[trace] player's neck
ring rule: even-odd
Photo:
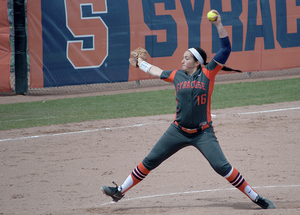
[[[197,71],[197,68],[194,69],[189,71],[185,71],[186,73],[187,74],[191,76]]]

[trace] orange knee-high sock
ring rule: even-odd
[[[121,187],[122,187],[122,194],[123,194],[131,188],[140,182],[149,174],[150,170],[146,169],[141,162],[132,172],[127,178],[124,182]]]
[[[232,169],[225,177],[230,183],[242,192],[252,200],[254,201],[258,194],[257,193],[246,181],[240,173],[233,167],[232,168]]]

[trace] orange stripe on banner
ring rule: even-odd
[[[130,25],[130,47],[131,51],[132,51],[140,46],[144,48],[145,48],[145,35],[149,35],[152,33],[144,22],[142,3],[142,1],[130,0],[128,0],[129,13]],[[128,81],[141,80],[148,79],[152,77],[148,74],[143,72],[138,68],[133,67],[129,63],[129,72]],[[151,58],[148,53],[147,58],[147,62],[151,63]],[[128,53],[128,58],[130,58],[130,53]],[[137,14],[136,11],[140,11]]]
[[[0,1],[0,92],[11,91],[10,78],[10,69],[11,51],[9,41],[10,31],[8,18],[7,9],[7,1]]]
[[[177,47],[172,56],[158,57],[151,57],[149,54],[146,61],[153,65],[157,66],[163,70],[179,69],[182,67],[181,62],[182,61],[184,52],[188,49],[188,27],[186,21],[185,15],[180,0],[175,0],[176,9],[172,10],[165,10],[165,3],[155,3],[155,13],[157,16],[164,15],[169,15],[173,18],[177,25]],[[130,46],[131,50],[133,50],[140,46],[145,48],[145,36],[149,36],[153,35],[157,36],[157,42],[166,42],[166,30],[150,30],[146,23],[144,22],[143,5],[142,1],[128,0],[129,13],[130,23]],[[140,80],[149,79],[153,79],[154,77],[141,71],[141,70],[129,65],[129,72],[128,81]],[[130,53],[128,53],[128,58],[130,57]]]
[[[41,4],[41,0],[38,0],[34,1],[28,1],[27,6],[28,31],[28,45],[30,60],[30,87],[33,88],[43,88],[44,86],[43,69],[43,50],[42,27],[42,23]]]

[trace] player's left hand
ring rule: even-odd
[[[129,60],[130,64],[136,67],[137,69],[138,65],[138,58],[142,58],[145,62],[147,59],[147,52],[144,48],[140,47],[138,47],[138,48],[131,52],[131,56],[133,56],[129,58]]]

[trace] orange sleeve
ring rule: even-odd
[[[178,70],[173,70],[170,75],[166,78],[165,78],[162,76],[161,75],[161,79],[167,82],[169,82],[173,83],[175,75]]]

